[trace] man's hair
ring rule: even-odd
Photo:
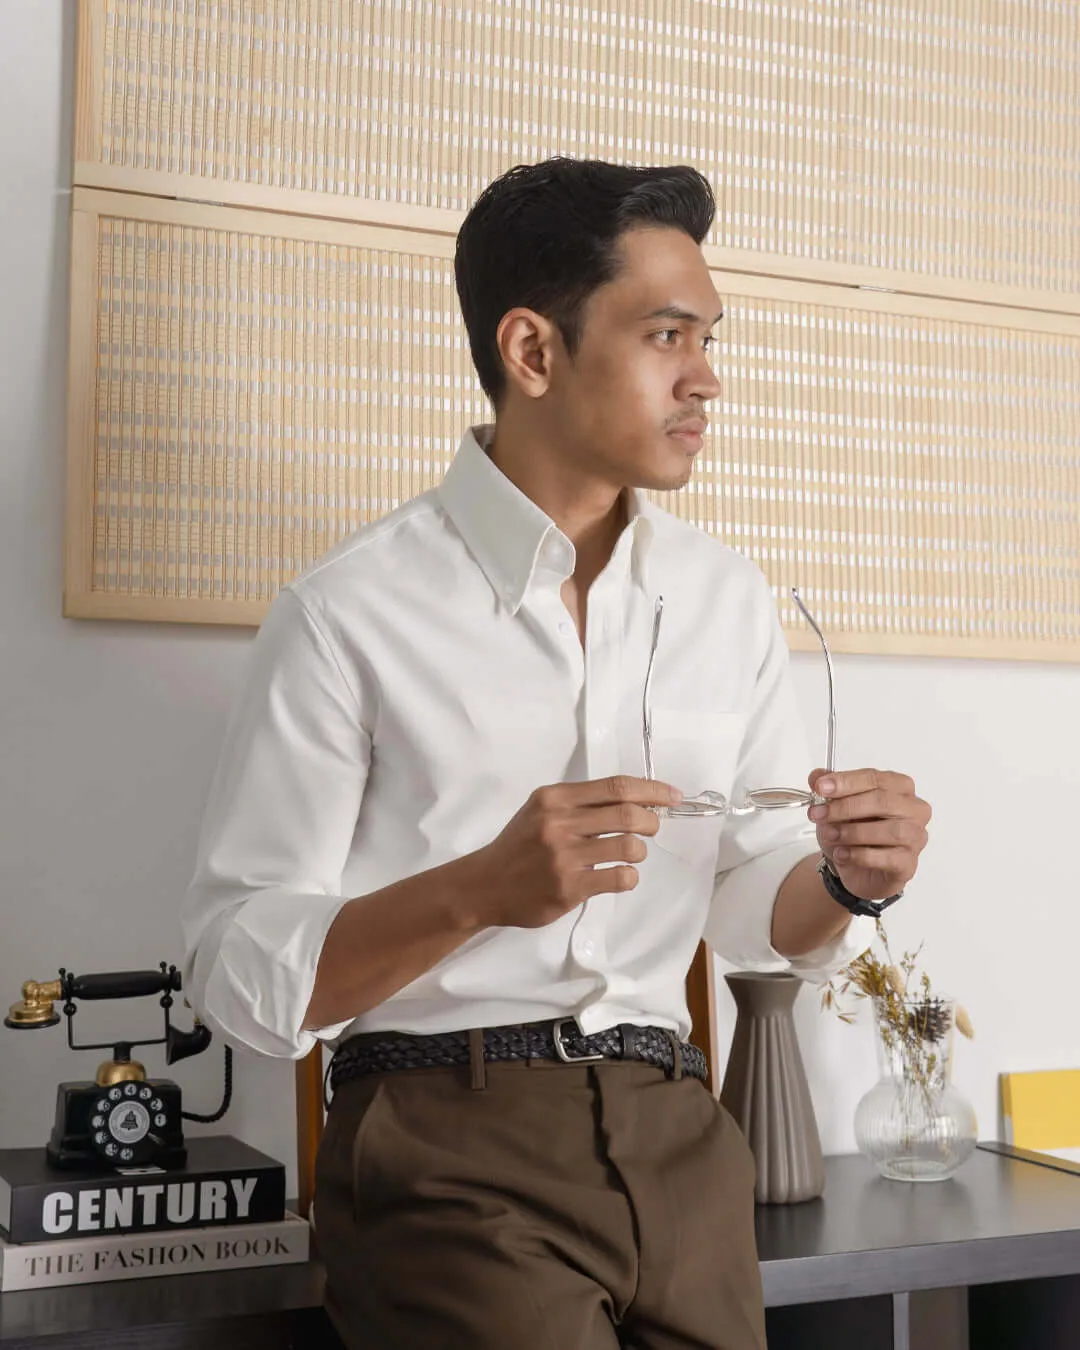
[[[597,161],[557,157],[532,165],[517,165],[490,184],[475,202],[458,232],[455,257],[456,284],[474,363],[483,389],[497,406],[505,389],[505,373],[496,342],[498,323],[511,308],[526,306],[555,322],[571,356],[576,351],[581,335],[583,307],[592,293],[617,275],[620,263],[618,244],[621,234],[636,227],[679,228],[700,244],[711,227],[716,203],[709,182],[693,167],[634,168]]]

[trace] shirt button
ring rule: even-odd
[[[558,625],[558,629],[561,634],[567,634],[571,632],[571,625],[569,621],[560,621]]]
[[[595,949],[594,943],[590,940],[587,940],[581,944],[581,953],[585,958],[589,958],[593,956]]]

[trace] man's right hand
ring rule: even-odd
[[[637,866],[648,855],[644,838],[656,834],[660,823],[655,809],[679,803],[683,794],[666,783],[620,775],[599,780],[539,787],[492,842],[472,855],[476,890],[470,898],[470,908],[475,907],[474,920],[481,926],[541,927],[551,923],[595,894],[632,890],[638,883]]]
[[[481,849],[346,902],[332,924],[321,950],[315,984],[303,1025],[309,1029],[333,1026],[374,1008],[430,970],[482,929],[498,926],[532,928],[546,926],[597,893],[627,891],[638,883],[637,865],[647,856],[644,840],[660,828],[656,809],[676,804],[683,795],[665,783],[619,776],[596,781],[539,787],[494,840]]]

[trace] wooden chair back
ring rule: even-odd
[[[299,1212],[307,1218],[314,1190],[315,1161],[324,1125],[323,1090],[324,1065],[322,1044],[318,1044],[304,1059],[297,1061],[295,1070],[298,1162]],[[714,967],[711,949],[702,941],[698,947],[687,978],[687,1000],[694,1031],[694,1041],[705,1054],[708,1072],[707,1085],[714,1096],[719,1096],[717,1034]]]

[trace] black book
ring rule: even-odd
[[[270,1222],[284,1218],[285,1165],[230,1136],[205,1136],[187,1139],[187,1163],[177,1167],[142,1166],[118,1170],[58,1170],[48,1163],[44,1147],[0,1150],[0,1231],[10,1243],[29,1243],[74,1238]]]

